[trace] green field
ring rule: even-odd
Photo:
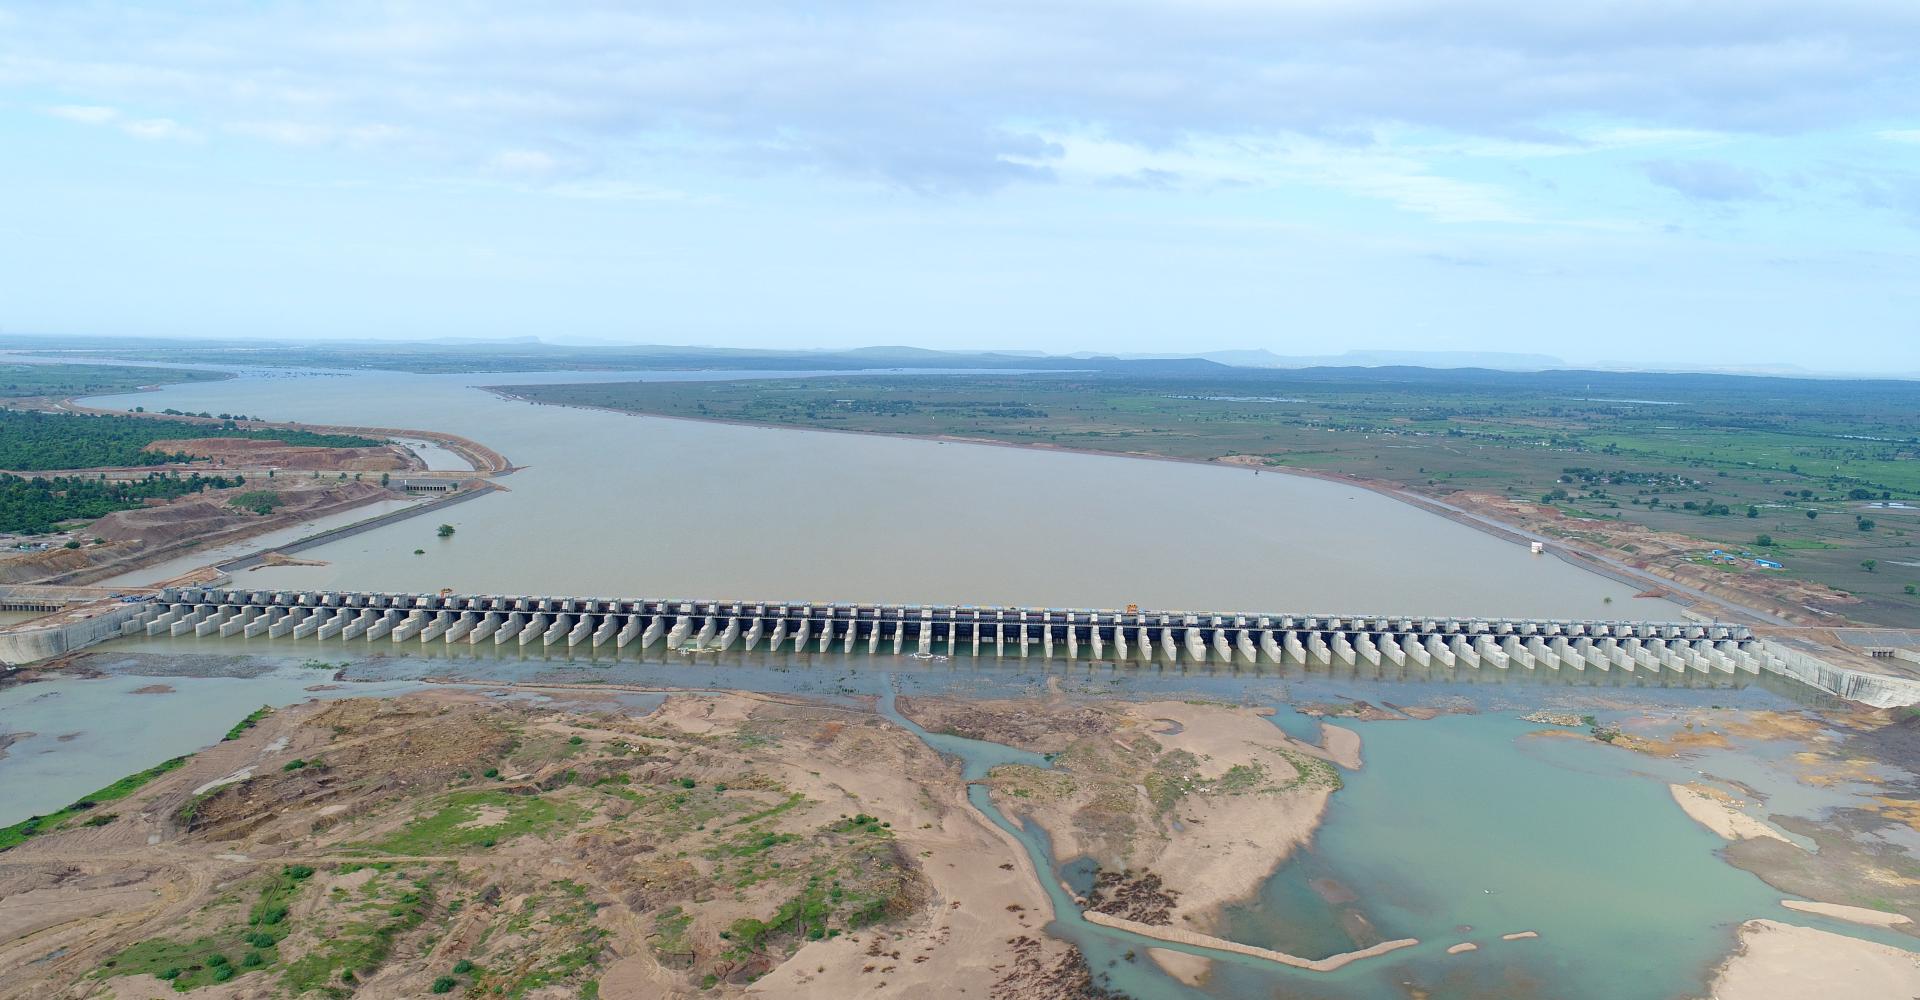
[[[1021,444],[1203,460],[1252,455],[1267,466],[1338,472],[1393,482],[1435,496],[1468,488],[1552,503],[1573,516],[1627,520],[1699,538],[1703,549],[1755,550],[1759,535],[1768,535],[1787,571],[1860,596],[1845,613],[1869,622],[1920,627],[1920,598],[1904,588],[1920,582],[1920,510],[1874,506],[1920,498],[1920,383],[1593,372],[1515,372],[1409,369],[1228,370],[1229,374],[1147,377],[1097,373],[833,376],[824,378],[517,386],[509,391],[529,399],[652,414],[885,434],[968,437]]]
[[[109,365],[34,364],[0,363],[0,398],[50,397],[54,398],[131,392],[146,386],[158,384],[222,380],[228,376],[218,372]]]

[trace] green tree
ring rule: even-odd
[[[1746,510],[1746,516],[1750,519],[1757,519],[1759,516],[1759,509],[1753,505],[1749,505]]]
[[[438,537],[443,538],[447,538],[453,536],[456,532],[455,526],[444,523],[438,526],[437,533]]]
[[[1806,511],[1806,516],[1810,521],[1818,518],[1818,510],[1811,510]]]
[[[1877,565],[1877,560],[1873,559],[1865,559],[1860,564],[1866,572],[1873,573]]]
[[[1774,540],[1770,534],[1760,534],[1756,539],[1756,545],[1763,547],[1772,547],[1774,544]]]

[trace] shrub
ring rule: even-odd
[[[463,959],[455,963],[452,969],[453,973],[463,975],[472,971],[475,965],[469,960]]]
[[[451,992],[458,983],[452,976],[441,976],[433,981],[431,988],[431,992],[437,994],[443,994]]]
[[[307,766],[307,762],[302,759],[294,759],[283,765],[283,771],[293,771],[301,769]]]
[[[438,526],[437,533],[438,537],[443,538],[447,538],[453,536],[456,532],[455,527],[450,524],[444,523]]]

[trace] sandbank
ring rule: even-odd
[[[1914,922],[1907,915],[1862,907],[1814,901],[1790,900],[1781,900],[1784,907],[1798,911],[1818,914],[1865,925],[1881,927],[1894,927]]]
[[[1189,986],[1200,986],[1210,974],[1213,960],[1207,957],[1163,948],[1147,948],[1147,956],[1170,976]]]
[[[1836,998],[1905,998],[1920,996],[1920,954],[1879,943],[1758,918],[1742,924],[1739,950],[1722,965],[1711,986],[1711,1000],[1832,1000]]]
[[[1793,843],[1786,835],[1769,824],[1742,811],[1722,793],[1709,787],[1697,785],[1670,784],[1669,788],[1674,799],[1687,815],[1725,840],[1732,841],[1745,839],[1770,838],[1787,843]]]

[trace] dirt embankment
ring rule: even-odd
[[[275,467],[288,470],[342,472],[396,472],[425,470],[425,463],[402,446],[342,447],[292,446],[280,441],[214,437],[158,440],[144,450],[164,454],[182,453],[207,460],[214,468],[248,468]]]
[[[1321,749],[1297,743],[1255,711],[1231,706],[1166,702],[1140,704],[1045,701],[964,701],[920,697],[900,706],[930,730],[977,735],[1056,755],[1052,769],[1012,766],[996,768],[988,779],[1001,810],[1042,824],[1060,858],[1090,857],[1101,869],[1084,907],[1121,918],[1203,932],[1210,931],[1225,903],[1248,897],[1298,847],[1310,840],[1330,796],[1342,781]]]
[[[279,421],[237,420],[238,426],[250,430],[292,430],[382,438],[415,439],[429,441],[460,456],[471,464],[476,472],[487,475],[511,471],[513,467],[505,456],[479,442],[447,432],[414,429],[312,424]],[[74,413],[125,415],[124,411],[87,406],[70,399],[57,401],[53,408]],[[194,425],[217,425],[225,423],[218,418],[205,418],[191,415],[145,413],[145,417]]]
[[[1859,603],[1858,599],[1820,584],[1751,568],[1737,573],[1689,562],[1688,558],[1715,547],[1687,535],[1656,530],[1629,522],[1573,517],[1556,508],[1502,495],[1475,491],[1446,493],[1445,502],[1527,531],[1552,536],[1572,550],[1613,559],[1647,573],[1743,606],[1758,607],[1803,624],[1834,624],[1832,615],[1818,615],[1807,610],[1810,605],[1826,611]]]
[[[1069,1000],[1094,996],[1090,971],[1072,948],[1043,934],[1048,900],[1019,846],[967,804],[959,769],[872,712],[752,695],[674,695],[653,712],[627,710],[606,691],[551,691],[548,704],[506,703],[476,691],[441,689],[385,700],[359,699],[280,710],[122,799],[84,809],[0,857],[0,981],[34,996],[111,995],[129,1000],[211,985],[213,997],[293,994],[349,982],[358,997],[415,997],[444,992],[552,996],[662,997],[969,996],[1010,1000]]]
[[[87,535],[104,539],[106,544],[28,553],[0,561],[0,583],[85,583],[195,550],[231,542],[381,500],[398,498],[402,495],[372,483],[345,481],[289,481],[264,483],[228,490],[211,490],[159,504],[105,515],[86,528]],[[235,494],[269,488],[278,495],[278,504],[266,516],[231,504]]]

